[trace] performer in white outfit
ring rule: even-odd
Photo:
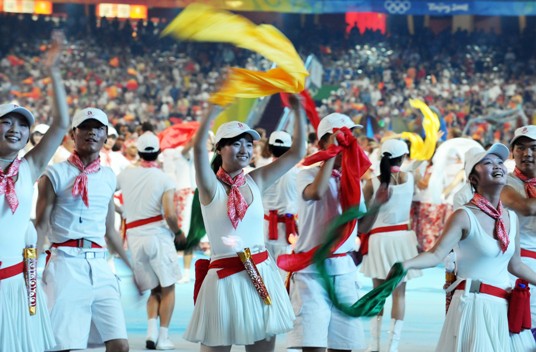
[[[51,243],[50,256],[43,274],[43,282],[57,345],[52,350],[86,349],[91,335],[91,342],[105,342],[107,350],[121,352],[129,349],[123,311],[120,299],[119,284],[106,262],[107,244],[130,266],[119,235],[114,228],[114,211],[113,194],[116,189],[116,178],[111,169],[100,164],[99,153],[107,136],[108,117],[101,109],[87,108],[77,112],[73,118],[71,135],[75,143],[75,150],[68,160],[48,167],[39,184],[36,225],[40,238],[47,234]]]
[[[400,170],[404,157],[409,153],[406,142],[392,138],[382,143],[381,149],[380,176],[367,181],[364,190],[365,199],[370,202],[382,183],[388,184],[391,194],[389,201],[382,206],[370,232],[362,237],[361,251],[364,255],[361,270],[364,275],[373,279],[373,287],[376,288],[384,282],[393,264],[417,256],[417,241],[415,233],[409,229],[410,210],[414,188],[414,182],[412,173],[404,172]],[[393,291],[393,302],[391,314],[391,325],[388,351],[397,352],[401,333],[405,311],[405,292],[406,286],[405,281]],[[371,340],[368,351],[380,351],[382,311],[379,316],[371,318]],[[421,276],[421,271],[411,270],[405,280]]]
[[[174,349],[174,345],[168,337],[168,329],[175,303],[175,282],[180,279],[180,271],[177,254],[175,250],[174,239],[176,234],[183,243],[185,239],[184,234],[180,234],[173,200],[175,189],[175,184],[172,179],[160,170],[156,161],[160,151],[158,136],[151,132],[146,132],[137,139],[137,147],[140,158],[139,166],[127,168],[118,175],[118,188],[122,190],[124,201],[124,214],[126,221],[126,227],[128,244],[131,251],[134,274],[141,290],[152,290],[147,302],[148,328],[145,348],[163,350]]]
[[[515,211],[519,219],[519,230],[521,253],[522,261],[532,269],[536,271],[536,125],[530,125],[517,128],[510,144],[515,163],[515,171],[508,174],[507,184],[504,188],[501,194],[501,199],[505,206]],[[531,301],[532,331],[534,336],[536,336],[536,286],[531,286]]]
[[[112,149],[118,137],[118,133],[116,129],[110,124],[108,124],[108,135],[105,143],[102,148],[100,152],[100,157],[102,165],[109,167],[113,170],[114,174],[117,175],[122,171],[131,165],[130,161],[119,151],[113,151]]]
[[[510,278],[508,272],[533,284],[536,283],[536,273],[520,260],[520,253],[517,217],[515,213],[504,209],[500,200],[500,195],[507,178],[507,171],[503,163],[508,158],[509,152],[506,146],[496,143],[487,151],[471,150],[466,153],[465,173],[475,191],[473,199],[449,218],[446,228],[432,249],[402,263],[405,270],[433,267],[438,264],[454,249],[456,255],[457,279],[450,288],[455,290],[436,351],[535,351],[536,345],[530,334],[520,334],[510,338],[507,313]]]
[[[301,160],[305,152],[305,128],[297,97],[293,95],[290,99],[295,118],[293,144],[287,153],[269,165],[256,169],[245,176],[243,169],[249,165],[253,151],[253,141],[260,138],[259,134],[241,122],[229,122],[220,126],[216,134],[216,156],[211,170],[206,147],[207,133],[213,117],[206,114],[194,139],[194,159],[201,206],[207,234],[211,243],[212,255],[206,276],[201,284],[196,280],[196,286],[200,286],[193,314],[184,337],[189,341],[201,343],[201,351],[230,351],[232,345],[246,345],[246,351],[269,352],[275,349],[275,335],[289,331],[292,327],[294,317],[288,296],[274,261],[270,258],[264,246],[262,192]],[[246,252],[245,247],[250,249],[253,257],[245,264],[256,263],[260,277],[252,270],[248,270],[236,252]],[[197,260],[196,277],[199,273]],[[261,278],[264,285],[259,283]]]
[[[0,229],[0,304],[0,351],[12,351],[41,352],[56,345],[46,305],[46,300],[37,281],[37,272],[33,271],[34,276],[30,277],[36,296],[36,302],[30,302],[28,295],[29,291],[23,272],[31,275],[32,271],[24,261],[23,254],[26,248],[34,248],[27,251],[35,251],[37,238],[33,229],[29,228],[32,203],[33,185],[45,168],[68,129],[69,117],[65,91],[56,62],[59,58],[64,37],[61,33],[53,34],[52,44],[45,61],[45,67],[49,72],[52,80],[53,96],[53,122],[41,141],[21,159],[17,158],[19,151],[23,149],[30,137],[30,129],[35,120],[31,112],[24,108],[14,104],[0,104]]]
[[[358,127],[348,116],[336,112],[323,118],[318,127],[319,146],[322,151],[310,157],[325,153],[339,146],[337,139],[338,134],[347,139],[348,144],[343,149],[327,159],[322,164],[301,170],[297,178],[298,202],[299,236],[293,253],[288,257],[290,262],[300,262],[299,266],[289,266],[289,271],[293,271],[290,278],[290,294],[293,307],[297,318],[293,330],[288,334],[287,348],[300,348],[304,351],[349,351],[364,347],[364,335],[360,319],[346,315],[335,307],[322,282],[315,265],[309,259],[325,240],[327,228],[333,219],[340,215],[343,210],[341,205],[344,192],[340,190],[346,172],[350,173],[354,185],[358,187],[357,204],[364,213],[366,209],[364,199],[360,194],[360,177],[370,165],[367,156],[359,148],[351,130]],[[345,304],[352,304],[359,299],[356,264],[349,253],[355,250],[357,230],[368,232],[374,220],[374,212],[345,229],[340,235],[343,240],[339,241],[338,246],[324,264],[340,301]],[[361,159],[367,165],[346,165],[347,169],[342,165],[341,160]],[[286,256],[279,256],[278,264],[283,270],[287,267],[281,259]],[[352,173],[357,168],[357,175]]]
[[[290,253],[290,241],[292,236],[298,236],[296,218],[298,193],[296,187],[296,180],[299,169],[297,167],[293,167],[270,187],[265,190],[262,197],[264,210],[264,231],[266,248],[275,260],[281,254],[286,253]],[[269,142],[269,149],[272,155],[272,159],[276,160],[289,150],[292,143],[292,139],[290,134],[284,131],[275,131],[270,135]]]

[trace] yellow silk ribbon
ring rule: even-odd
[[[410,105],[414,108],[418,108],[422,113],[424,117],[423,126],[426,138],[423,140],[420,135],[410,132],[403,132],[401,135],[402,138],[407,139],[411,142],[410,157],[415,160],[430,160],[434,153],[438,139],[438,132],[440,125],[438,117],[423,101],[415,99],[410,100]]]
[[[210,97],[210,102],[222,106],[228,105],[236,98],[255,98],[270,95],[281,92],[298,93],[305,89],[305,78],[309,75],[303,63],[291,42],[277,29],[271,25],[257,25],[238,15],[222,10],[218,10],[206,5],[194,3],[185,8],[162,32],[163,36],[169,35],[182,40],[217,42],[223,42],[232,44],[238,47],[253,51],[276,63],[278,67],[265,72],[255,71],[239,68],[231,68],[228,76],[222,87]]]

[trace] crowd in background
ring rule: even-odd
[[[303,57],[315,53],[324,67],[323,84],[333,87],[332,93],[316,102],[321,116],[334,112],[346,113],[357,121],[370,123],[375,136],[381,138],[385,130],[392,128],[421,132],[422,117],[408,106],[408,98],[420,98],[436,108],[448,128],[458,135],[470,119],[518,108],[523,109],[530,122],[535,114],[535,93],[536,56],[531,32],[501,34],[459,31],[436,34],[425,28],[412,35],[405,33],[384,34],[369,30],[361,33],[354,27],[347,34],[319,25],[306,25],[298,30],[289,27],[287,34]],[[48,79],[38,63],[47,45],[47,36],[53,28],[62,27],[68,35],[69,48],[63,58],[69,107],[74,110],[84,106],[98,106],[104,109],[116,127],[127,126],[131,133],[140,122],[149,121],[160,131],[176,120],[170,119],[197,120],[207,99],[227,67],[236,66],[265,70],[271,66],[270,62],[247,51],[222,44],[183,43],[158,36],[166,23],[118,21],[89,17],[79,24],[68,18],[62,20],[22,15],[1,14],[0,33],[4,39],[0,45],[0,100],[16,102],[36,112],[38,121],[46,123],[50,118],[50,105],[46,98]],[[467,134],[485,143],[493,142],[484,138],[492,127],[494,140],[507,140],[515,127],[515,122],[500,128],[485,123],[472,125]]]

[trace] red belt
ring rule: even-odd
[[[394,225],[390,226],[378,227],[373,229],[368,233],[364,234],[360,234],[361,245],[360,248],[360,252],[364,255],[368,254],[368,249],[369,237],[374,234],[381,233],[400,231],[405,231],[409,230],[409,224],[401,224],[399,225]]]
[[[482,293],[486,294],[505,299],[508,299],[510,293],[503,289],[474,280],[471,283],[470,292],[477,293]],[[466,286],[466,281],[462,281],[456,288],[456,290],[464,290]]]
[[[277,210],[270,210],[269,213],[264,215],[264,219],[269,222],[268,231],[268,240],[278,240],[278,223],[285,223],[286,231],[286,238],[288,243],[290,235],[298,233],[296,222],[296,216],[293,214],[285,214],[279,215]]]
[[[17,275],[22,273],[24,270],[24,262],[21,262],[14,265],[5,268],[1,268],[0,271],[0,280],[6,279]],[[1,261],[0,264],[1,266]]]
[[[126,229],[130,229],[144,225],[151,223],[156,222],[163,220],[163,216],[162,215],[158,215],[149,218],[143,219],[138,220],[127,223],[126,224]]]
[[[536,252],[534,251],[529,250],[525,249],[521,249],[520,252],[520,256],[523,257],[527,257],[531,258],[536,259]]]
[[[195,304],[199,291],[209,269],[218,269],[217,274],[219,279],[222,279],[245,270],[244,265],[238,256],[234,257],[224,258],[211,261],[207,259],[200,259],[195,262],[195,280],[193,296],[194,296],[194,304]],[[252,259],[255,264],[261,263],[268,259],[268,251],[264,251],[252,255]]]
[[[74,239],[61,243],[54,243],[50,246],[54,248],[61,247],[67,247],[88,248],[103,248],[102,246],[92,241],[82,238],[80,239]]]
[[[210,262],[209,269],[221,269],[217,271],[218,279],[222,279],[245,270],[244,266],[242,262],[238,256],[237,257],[233,257],[218,259]],[[268,259],[268,251],[264,251],[252,255],[252,259],[255,264],[261,263]]]

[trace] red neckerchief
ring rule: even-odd
[[[525,189],[526,193],[529,198],[536,198],[536,178],[529,178],[526,176],[516,167],[513,172],[515,176],[524,182]]]
[[[156,161],[152,161],[140,160],[139,165],[140,167],[147,168],[158,168],[158,163]]]
[[[5,194],[5,199],[8,204],[13,214],[18,207],[19,203],[16,193],[15,186],[15,179],[18,175],[21,159],[16,158],[8,167],[5,173],[0,169],[0,195]]]
[[[503,253],[507,250],[509,244],[509,240],[504,223],[501,217],[503,212],[503,206],[501,201],[499,201],[497,209],[495,209],[491,203],[484,197],[477,193],[475,193],[474,196],[470,202],[476,206],[487,215],[495,220],[495,224],[494,237],[499,241],[499,245]]]
[[[98,158],[85,167],[76,151],[69,156],[68,161],[80,171],[80,174],[76,178],[74,182],[72,190],[72,194],[74,197],[81,196],[84,203],[89,208],[88,191],[88,179],[87,174],[94,173],[100,170],[100,156]]]
[[[219,180],[230,186],[230,191],[228,195],[227,210],[228,216],[233,226],[236,230],[239,221],[243,219],[248,208],[247,203],[242,195],[239,190],[239,187],[243,186],[246,183],[245,174],[243,170],[236,176],[233,179],[221,166],[216,175]]]
[[[348,127],[343,127],[338,131],[342,132],[337,135],[338,146],[331,144],[328,149],[317,152],[304,160],[303,165],[311,165],[315,163],[329,159],[342,152],[342,161],[341,168],[342,172],[339,196],[343,212],[350,208],[359,205],[361,198],[360,178],[368,169],[372,165],[365,153],[358,145],[357,140]],[[277,265],[285,271],[293,272],[301,270],[308,266],[312,263],[312,259],[319,246],[308,251],[284,255],[280,255],[277,260]],[[343,226],[341,240],[331,249],[330,254],[332,254],[350,237],[357,223],[357,218]]]

